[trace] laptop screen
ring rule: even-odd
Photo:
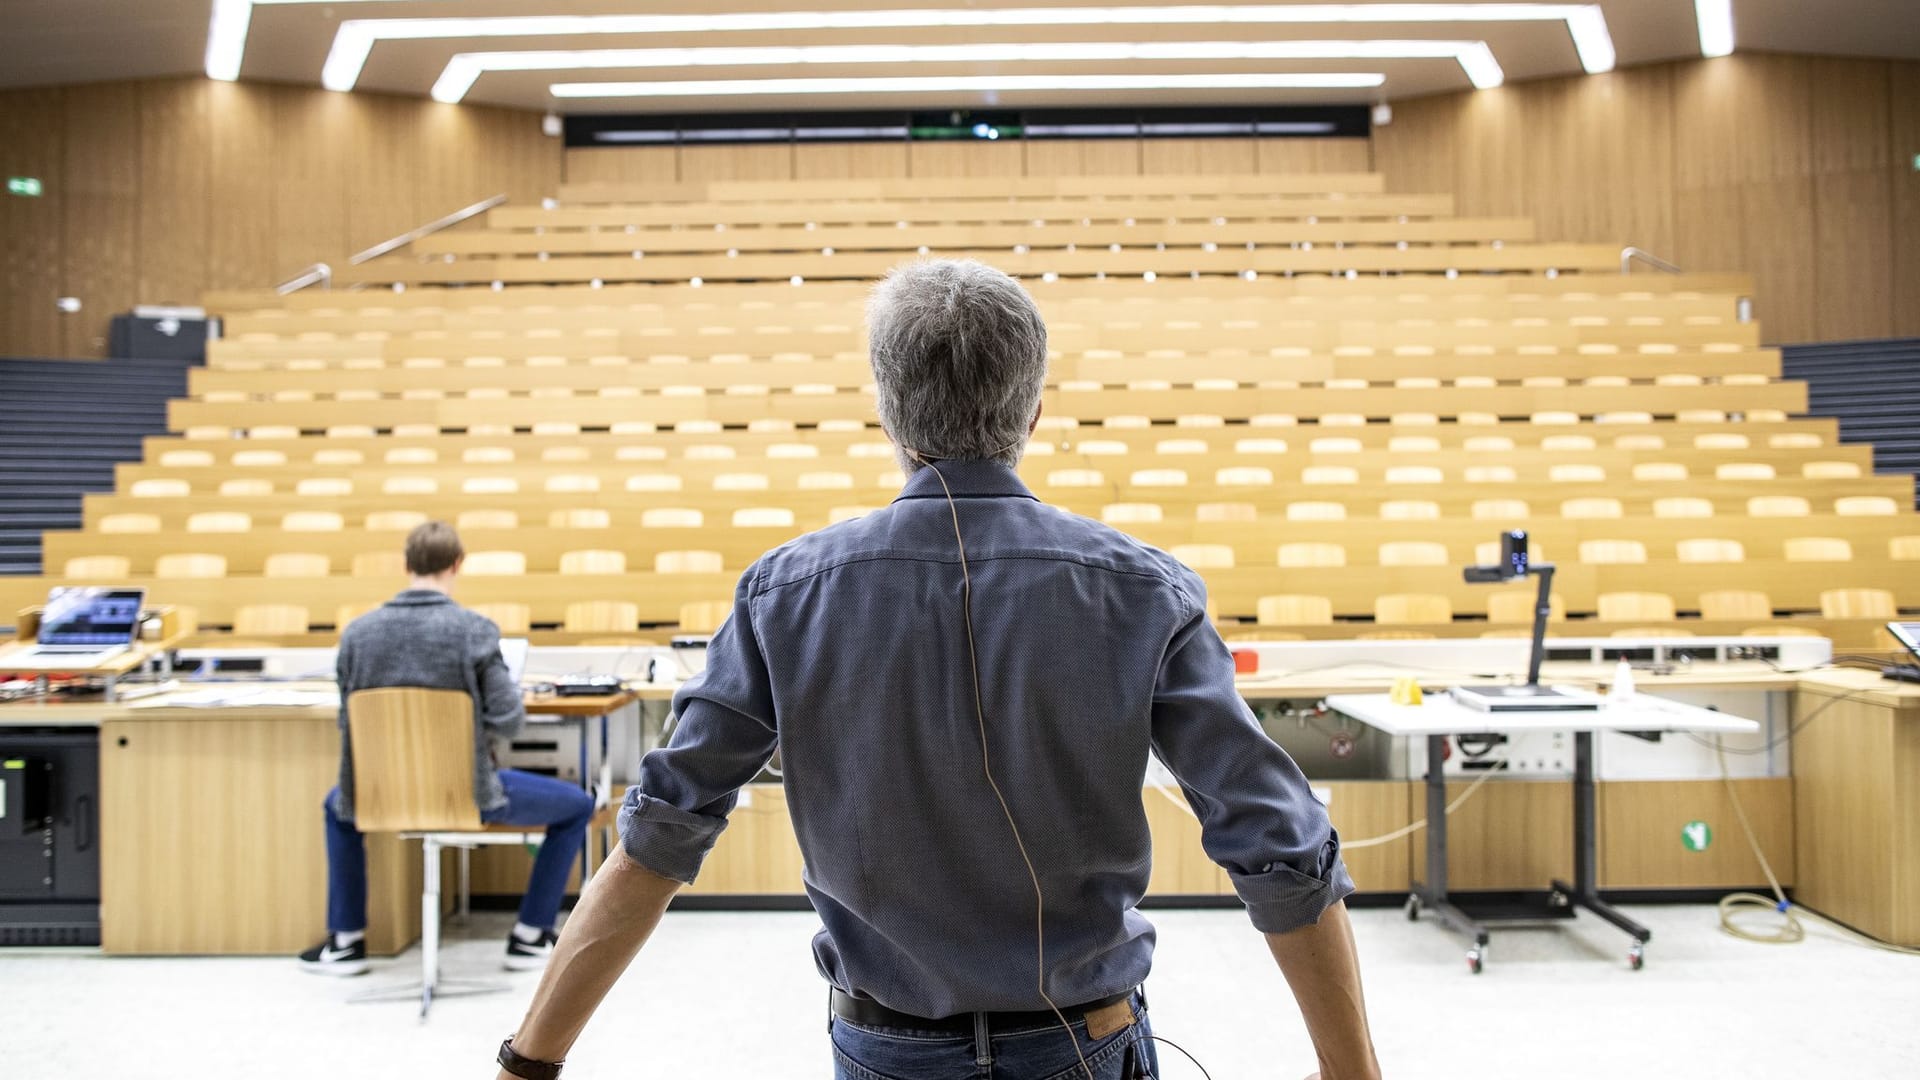
[[[1913,653],[1916,659],[1920,661],[1920,622],[1902,622],[1897,621],[1887,623],[1887,628],[1900,643]]]
[[[43,645],[108,647],[128,644],[135,638],[145,590],[92,587],[58,587],[51,590],[43,612],[38,641]]]
[[[511,680],[517,685],[523,680],[529,647],[529,640],[525,638],[502,638],[500,642],[500,651],[506,663]]]

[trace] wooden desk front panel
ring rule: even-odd
[[[1799,844],[1796,901],[1880,939],[1907,946],[1920,946],[1920,699],[1910,698],[1893,703],[1838,698],[1845,690],[1814,691],[1804,687],[1796,697],[1792,752],[1796,786],[1795,823]]]
[[[322,804],[337,775],[340,736],[332,718],[236,719],[183,710],[104,721],[101,740],[102,940],[106,953],[160,955],[295,954],[325,931],[327,873]],[[369,952],[395,955],[419,937],[420,845],[387,836],[368,836]]]

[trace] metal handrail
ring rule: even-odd
[[[276,286],[276,293],[283,296],[318,283],[330,289],[332,273],[331,267],[323,262],[316,262],[299,273]]]
[[[509,196],[503,193],[482,200],[404,233],[381,242],[351,256],[350,265],[360,265],[408,245],[417,240],[467,220],[507,201]]]
[[[1644,262],[1662,272],[1673,274],[1683,273],[1681,268],[1638,247],[1628,246],[1621,250],[1621,271],[1622,275],[1631,273],[1631,264],[1636,259]]]

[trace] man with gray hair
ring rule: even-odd
[[[1011,277],[973,261],[927,261],[896,269],[871,296],[868,339],[881,419],[909,477],[892,506],[781,545],[742,575],[732,616],[711,641],[706,669],[675,695],[679,723],[667,747],[649,754],[619,816],[622,841],[566,925],[526,1021],[498,1053],[504,1076],[548,1077],[725,826],[737,793],[778,751],[808,894],[824,926],[813,940],[816,963],[830,985],[831,1038],[838,1077],[1132,1080],[1159,1072],[1140,987],[1151,965],[1155,930],[1136,908],[1147,888],[1152,852],[1141,790],[1150,754],[1179,777],[1210,857],[1225,868],[1299,1001],[1325,1080],[1377,1076],[1344,896],[1352,891],[1326,812],[1235,691],[1232,657],[1207,618],[1203,581],[1176,560],[1103,525],[1039,503],[1013,472],[1038,418],[1048,356],[1045,326],[1031,298]]]

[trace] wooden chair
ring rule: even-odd
[[[243,533],[252,530],[252,520],[250,514],[226,511],[212,511],[192,514],[186,520],[186,531],[190,533]]]
[[[689,634],[710,634],[718,630],[731,614],[733,609],[732,600],[694,602],[682,605],[679,612],[678,623],[680,631]]]
[[[1488,520],[1515,523],[1524,523],[1531,515],[1530,505],[1523,500],[1511,499],[1484,499],[1474,501],[1470,507],[1470,517],[1475,520]]]
[[[1669,622],[1675,620],[1677,616],[1673,599],[1666,594],[1642,592],[1601,593],[1595,600],[1599,617],[1604,622]]]
[[[1783,544],[1784,559],[1790,562],[1845,562],[1853,560],[1853,551],[1850,542],[1840,538],[1812,537],[1800,537],[1786,539]]]
[[[1885,589],[1848,588],[1823,591],[1819,598],[1822,617],[1830,619],[1874,619],[1891,620],[1899,617],[1898,607],[1893,593]]]
[[[1346,550],[1343,545],[1325,542],[1291,542],[1279,546],[1277,550],[1277,566],[1287,568],[1340,567],[1347,564]]]
[[[217,493],[220,497],[239,498],[265,496],[274,494],[274,485],[271,480],[257,479],[232,479],[222,481],[219,485]]]
[[[1117,525],[1161,522],[1164,517],[1163,509],[1158,503],[1113,503],[1104,505],[1100,512],[1100,520],[1106,524]]]
[[[1290,503],[1286,506],[1285,513],[1287,521],[1342,521],[1347,519],[1347,506],[1343,503],[1320,501],[1303,501]]]
[[[334,619],[334,626],[336,633],[344,630],[354,620],[383,606],[381,603],[359,603],[342,605],[336,608]]]
[[[1560,506],[1560,516],[1564,519],[1584,520],[1617,519],[1624,516],[1624,510],[1620,500],[1609,497],[1587,497],[1564,500]]]
[[[471,576],[521,576],[525,574],[527,563],[525,554],[517,551],[480,551],[467,554],[461,570]]]
[[[367,531],[407,532],[420,525],[426,523],[428,519],[425,514],[417,511],[384,510],[367,513],[363,526]]]
[[[1214,569],[1229,569],[1235,567],[1234,548],[1221,544],[1181,544],[1170,547],[1169,553],[1188,567],[1195,570]]]
[[[498,509],[474,509],[461,511],[456,518],[456,528],[462,531],[473,530],[511,530],[519,528],[519,517],[516,511]]]
[[[1195,521],[1201,523],[1246,523],[1258,521],[1258,510],[1255,504],[1240,502],[1210,502],[1197,504],[1194,508]]]
[[[1908,535],[1889,538],[1889,558],[1896,561],[1920,561],[1920,536]]]
[[[1488,593],[1488,623],[1531,625],[1534,619],[1537,596],[1537,589],[1524,589]],[[1549,596],[1549,622],[1561,622],[1566,619],[1564,605],[1558,593]]]
[[[700,528],[704,523],[704,515],[700,510],[684,508],[656,507],[643,511],[641,521],[642,528]]]
[[[570,632],[608,632],[631,633],[636,630],[639,619],[638,605],[630,602],[601,600],[569,604],[564,611],[563,629]]]
[[[154,577],[164,579],[193,579],[222,578],[227,575],[227,561],[225,557],[217,554],[189,553],[177,553],[160,555],[155,564]]]
[[[1258,598],[1256,608],[1258,625],[1269,626],[1330,625],[1333,620],[1332,602],[1328,597],[1301,595],[1273,595]]]
[[[1892,498],[1885,496],[1848,496],[1836,499],[1834,503],[1834,511],[1836,515],[1853,517],[1870,516],[1897,516],[1900,512],[1900,505]]]
[[[1580,542],[1578,549],[1579,561],[1583,563],[1604,565],[1643,564],[1647,562],[1647,553],[1644,543],[1634,540],[1612,539],[1597,539]]]
[[[1438,503],[1426,500],[1390,500],[1381,504],[1377,515],[1383,520],[1399,521],[1420,520],[1438,520],[1441,516],[1441,509]]]
[[[1808,479],[1857,479],[1863,474],[1858,463],[1843,461],[1813,461],[1804,463],[1801,468],[1802,477]]]
[[[1451,602],[1446,596],[1435,594],[1387,594],[1376,597],[1374,607],[1375,623],[1384,626],[1402,624],[1439,624],[1452,622]]]
[[[525,635],[531,631],[531,610],[528,605],[519,603],[470,604],[471,610],[493,621],[502,635]]]
[[[590,508],[557,509],[549,513],[548,522],[549,528],[568,529],[611,529],[611,514],[604,509]]]
[[[326,554],[281,552],[269,555],[264,564],[264,576],[272,578],[296,578],[325,577],[331,574],[331,559]]]
[[[1811,511],[1808,500],[1798,496],[1787,496],[1776,495],[1752,497],[1747,501],[1747,514],[1752,517],[1802,517],[1809,516]]]
[[[1649,462],[1635,464],[1632,468],[1632,478],[1637,482],[1680,482],[1690,479],[1690,472],[1686,465],[1677,463]]]
[[[374,577],[401,578],[407,576],[404,552],[392,550],[358,552],[352,557],[350,572],[353,577]]]
[[[349,734],[353,762],[355,826],[363,833],[397,833],[404,839],[421,839],[423,863],[421,977],[419,985],[373,991],[354,1000],[370,1000],[419,997],[421,1018],[426,1016],[436,997],[505,991],[509,986],[444,980],[440,976],[441,850],[452,846],[463,850],[483,844],[536,845],[544,839],[544,828],[483,825],[473,792],[476,728],[473,701],[465,692],[417,688],[361,690],[347,699]]]
[[[1450,561],[1445,544],[1429,541],[1391,541],[1378,546],[1378,561],[1380,566],[1445,566]]]
[[[157,533],[161,531],[161,519],[156,515],[140,513],[122,513],[102,516],[97,527],[102,534]]]
[[[131,563],[127,557],[115,555],[96,555],[71,558],[65,562],[61,575],[70,579],[117,580],[127,578],[131,572]]]
[[[1767,620],[1774,616],[1770,597],[1764,592],[1748,590],[1719,590],[1703,593],[1699,597],[1699,610],[1703,619],[1715,621],[1750,620],[1754,619]]]
[[[1655,518],[1710,518],[1714,516],[1714,505],[1710,500],[1697,497],[1669,497],[1653,500],[1653,510]]]
[[[1717,538],[1692,538],[1680,540],[1676,545],[1676,553],[1679,563],[1731,563],[1744,562],[1746,557],[1744,545],[1737,540]]]
[[[625,574],[627,570],[627,560],[624,552],[612,550],[580,550],[565,552],[561,556],[559,565],[560,573],[581,575],[596,574]]]
[[[344,530],[344,520],[341,514],[328,511],[295,511],[284,515],[281,520],[281,530],[288,532],[338,532]]]
[[[714,573],[723,573],[723,558],[720,552],[707,550],[662,551],[656,555],[654,561],[654,572],[659,574]]]
[[[309,610],[303,606],[279,604],[244,605],[235,611],[234,633],[239,636],[277,636],[306,634],[309,624]]]

